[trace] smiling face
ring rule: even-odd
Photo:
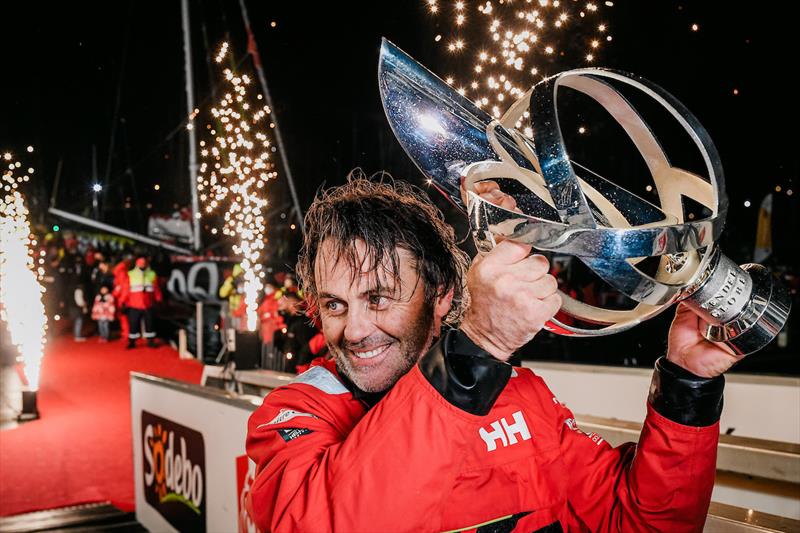
[[[436,297],[434,301],[426,301],[424,285],[417,272],[415,259],[409,251],[397,248],[397,276],[392,274],[393,270],[390,264],[383,264],[371,269],[369,258],[365,258],[366,247],[362,241],[355,241],[355,265],[336,252],[330,242],[326,240],[321,245],[314,267],[321,321],[325,338],[338,367],[357,387],[366,392],[378,392],[387,390],[411,369],[421,355],[429,346],[435,332],[440,331],[442,319],[450,309],[452,292]]]

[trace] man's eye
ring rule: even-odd
[[[325,304],[326,309],[334,314],[343,310],[343,306],[341,302],[335,301],[330,301]]]
[[[385,296],[377,295],[369,295],[369,303],[371,307],[380,309],[384,307],[388,304],[388,300]]]

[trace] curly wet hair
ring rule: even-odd
[[[351,265],[354,281],[358,272],[373,272],[383,267],[394,280],[399,279],[399,264],[398,249],[404,249],[414,257],[419,280],[423,283],[426,303],[432,306],[437,296],[453,290],[453,301],[450,312],[444,319],[445,324],[454,325],[460,321],[467,298],[465,284],[468,256],[457,246],[453,228],[446,223],[442,214],[423,190],[406,182],[394,179],[386,173],[378,173],[368,178],[359,168],[349,174],[346,184],[320,191],[305,216],[305,234],[296,269],[303,290],[311,305],[311,312],[318,318],[317,293],[314,267],[321,244],[328,240],[333,244],[334,261],[344,259]],[[367,252],[360,260],[356,250],[356,241],[363,241]]]

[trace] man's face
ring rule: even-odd
[[[337,261],[330,241],[323,241],[315,263],[315,276],[324,336],[338,367],[357,387],[367,392],[378,392],[386,390],[411,369],[421,355],[429,347],[434,331],[440,330],[442,317],[449,311],[451,295],[440,297],[434,302],[425,302],[423,281],[419,278],[412,255],[404,249],[397,249],[399,260],[399,279],[393,279],[389,264],[380,265],[375,272],[367,272],[369,261],[361,261],[365,252],[364,242],[356,241],[357,262],[364,269],[354,275],[353,268],[344,256]]]

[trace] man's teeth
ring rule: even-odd
[[[365,352],[353,352],[356,357],[363,359],[367,359],[372,358],[378,355],[387,349],[388,345],[385,345],[372,350]]]

